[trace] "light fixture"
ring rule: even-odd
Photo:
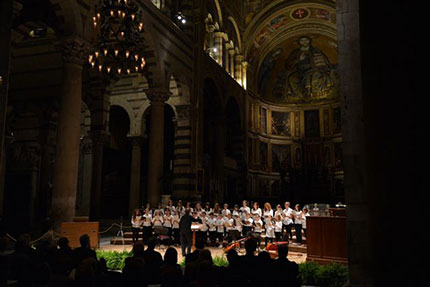
[[[213,49],[214,54],[215,53],[217,52],[217,48],[215,46]]]
[[[131,71],[142,72],[146,62],[141,60],[144,47],[143,26],[142,12],[138,5],[132,0],[99,0],[95,8],[95,15],[92,20],[95,28],[96,38],[94,48],[88,58],[89,64],[98,71],[105,72],[113,76],[127,73],[128,75]]]

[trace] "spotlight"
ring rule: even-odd
[[[183,23],[181,24],[183,24],[187,23],[186,22],[185,18],[184,20],[183,18],[181,22]]]
[[[217,53],[215,52],[217,52],[217,48],[213,48],[213,52]]]
[[[182,18],[181,15],[178,15],[177,18],[179,20],[183,19]]]

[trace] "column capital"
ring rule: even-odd
[[[235,55],[235,59],[238,61],[242,61],[244,57],[244,56],[240,54],[236,54],[238,55]]]
[[[236,54],[236,50],[233,48],[232,48],[228,50],[229,54],[233,56]]]
[[[86,41],[81,38],[77,37],[72,37],[68,38],[62,38],[60,45],[62,50],[62,54],[64,63],[76,64],[82,67],[87,60],[88,54],[90,50],[90,44]]]
[[[150,88],[146,93],[147,96],[151,103],[151,105],[154,104],[163,104],[170,98],[171,94],[171,92],[164,88]]]

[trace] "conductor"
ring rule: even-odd
[[[191,228],[192,222],[198,221],[195,219],[190,215],[190,210],[191,209],[187,208],[185,209],[185,213],[181,218],[179,224],[180,239],[182,252],[182,256],[185,257],[186,255],[191,253],[192,241],[192,233]]]

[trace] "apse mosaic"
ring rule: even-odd
[[[293,103],[312,102],[324,99],[338,97],[339,82],[337,71],[337,45],[331,38],[318,34],[303,35],[286,41],[269,53],[263,61],[260,67],[257,86],[259,94],[269,101],[282,104]]]

